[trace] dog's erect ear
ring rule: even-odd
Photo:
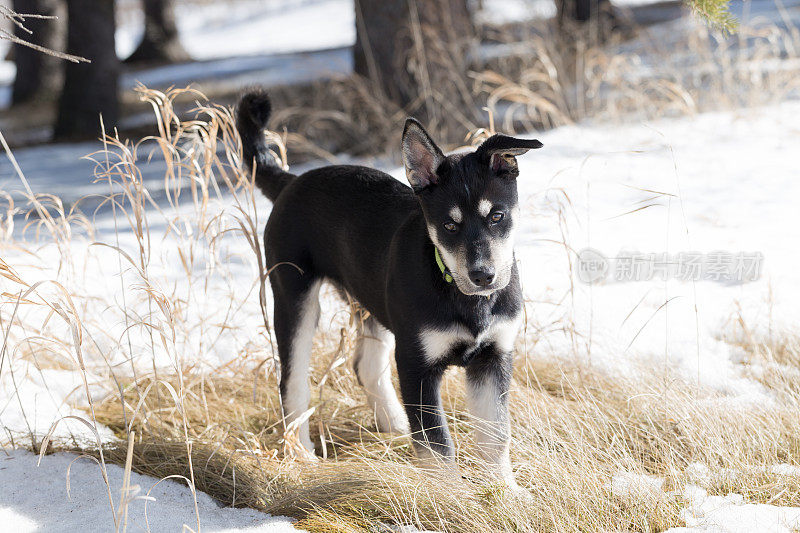
[[[405,125],[402,140],[402,153],[407,179],[414,190],[418,191],[430,185],[438,183],[437,169],[445,161],[445,157],[441,151],[435,144],[419,122],[412,118],[407,118]]]
[[[543,147],[542,143],[537,140],[529,139],[519,139],[501,134],[495,134],[484,141],[479,147],[476,152],[481,162],[488,165],[493,172],[499,175],[517,178],[519,172],[515,156],[521,155],[532,149],[537,149]]]

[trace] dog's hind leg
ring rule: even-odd
[[[386,329],[373,317],[367,317],[359,326],[358,337],[355,350],[354,368],[360,384],[364,387],[370,406],[373,408],[378,428],[382,432],[409,433],[407,416],[399,401],[392,383],[390,356],[391,333]]]
[[[308,411],[310,398],[309,375],[313,337],[315,332],[320,313],[319,294],[321,280],[297,280],[296,275],[291,273],[279,280],[273,278],[274,308],[274,325],[281,366],[281,375],[280,390],[286,426]],[[315,448],[310,438],[308,420],[299,426],[298,434],[301,444],[312,453]]]

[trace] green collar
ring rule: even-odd
[[[438,249],[435,245],[434,247],[435,253],[435,260],[440,270],[443,275],[443,279],[448,283],[453,283],[453,278],[443,262]]]

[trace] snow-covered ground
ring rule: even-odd
[[[177,2],[176,19],[182,43],[193,58],[203,60],[249,55],[279,54],[289,52],[304,52],[352,45],[355,41],[355,13],[352,0],[238,0],[233,2],[196,4]],[[126,57],[134,51],[142,36],[144,20],[140,10],[123,10],[124,15],[118,23],[117,52],[120,57]]]
[[[581,340],[576,354],[572,338],[557,328],[529,333],[537,342],[532,356],[550,358],[585,357],[587,363],[622,373],[645,363],[653,372],[689,380],[717,390],[735,404],[772,401],[770,393],[743,373],[737,349],[723,339],[734,332],[731,319],[740,313],[753,330],[794,330],[800,313],[795,304],[800,280],[796,244],[800,238],[800,214],[794,203],[800,192],[795,161],[790,156],[800,144],[800,132],[796,124],[800,103],[788,102],[771,107],[710,114],[618,127],[588,124],[564,127],[537,136],[545,147],[520,158],[519,190],[523,208],[517,250],[531,323],[540,325],[559,320],[573,321]],[[45,380],[31,361],[8,359],[0,395],[0,421],[23,440],[28,427],[21,422],[24,411],[43,433],[55,417],[85,408],[79,376],[69,370],[49,370]],[[704,279],[723,267],[709,255],[697,281],[653,279],[627,282],[613,279],[625,269],[613,264],[630,251],[659,254],[731,252],[759,253],[762,258],[760,278],[742,283],[729,279]],[[74,288],[107,302],[120,299],[115,254],[87,247],[76,239],[73,252],[88,259],[75,270],[85,272],[71,279]],[[187,338],[180,351],[186,360],[197,359],[214,368],[245,351],[251,340],[238,332],[222,333],[212,348],[199,351],[203,339]],[[573,252],[590,247],[613,261],[606,280],[590,285],[571,274],[562,242],[562,229]],[[745,505],[735,497],[699,501],[699,492],[692,493],[693,508],[717,524],[728,506],[737,513],[795,517],[795,512],[763,506]],[[25,253],[11,246],[3,250],[3,259],[32,280],[60,276],[46,267],[48,255],[57,253],[52,244],[36,249],[42,260],[25,259]],[[16,153],[35,192],[53,191],[57,184],[38,148]],[[256,275],[246,258],[250,252],[242,239],[228,238],[221,255],[236,259],[229,268],[235,285],[245,292]],[[254,331],[261,319],[254,292],[237,311],[237,321]],[[181,274],[168,272],[170,239],[154,244],[163,283],[177,283]],[[211,277],[201,306],[209,321],[222,310],[213,308],[214,292],[231,282]],[[92,316],[115,336],[125,329],[114,309]],[[62,167],[56,176],[64,189],[87,178],[85,172]],[[98,240],[111,239],[108,211],[97,216]],[[0,165],[1,187],[6,190],[15,188],[7,161]],[[334,299],[325,299],[325,315],[331,318],[339,308]],[[121,235],[122,247],[134,254],[132,235]],[[124,364],[124,355],[111,353],[111,366]],[[71,379],[73,384],[47,388],[43,385]],[[89,371],[101,374],[103,366],[94,362]],[[224,197],[213,205],[223,209],[230,198]],[[163,353],[160,364],[170,365],[170,353]],[[86,151],[86,145],[75,147],[75,156]],[[575,253],[569,255],[574,272],[577,266]],[[261,217],[268,209],[266,202],[260,201]],[[564,210],[561,224],[556,209],[560,204]],[[60,147],[60,157],[67,161],[66,147]],[[24,400],[19,402],[14,391],[20,390]],[[97,392],[98,399],[114,391]],[[156,225],[150,230],[156,234],[163,229]],[[400,168],[391,172],[401,179]],[[150,364],[146,353],[141,364]],[[572,303],[555,305],[566,298]]]
[[[781,507],[773,505],[748,503],[741,495],[710,496],[707,491],[698,485],[689,484],[681,491],[686,505],[682,513],[687,527],[668,528],[667,533],[696,533],[703,532],[726,533],[750,533],[754,532],[789,533],[795,531],[800,524],[800,507]],[[617,497],[634,501],[652,501],[664,497],[664,480],[654,476],[634,475],[627,473],[620,473],[612,479],[612,491]],[[781,472],[786,475],[799,475],[796,467],[791,467]]]
[[[709,496],[704,489],[694,486],[688,486],[684,494],[688,505],[684,515],[687,527],[669,529],[669,533],[708,531],[731,533],[769,532],[773,533],[794,532],[800,525],[800,507],[781,507],[773,505],[747,503],[741,495],[731,494],[724,496]]]
[[[775,106],[618,127],[596,126],[568,126],[539,136],[546,147],[523,158],[519,185],[527,214],[517,254],[529,296],[538,301],[548,290],[556,299],[571,287],[564,273],[568,267],[564,251],[551,242],[561,240],[560,230],[550,214],[563,189],[571,201],[567,211],[567,242],[575,252],[591,247],[610,259],[619,258],[603,281],[589,286],[575,281],[573,319],[593,343],[592,362],[619,370],[619,355],[650,360],[664,370],[678,368],[683,374],[724,391],[753,400],[766,400],[760,387],[738,374],[736,350],[719,338],[733,332],[731,322],[740,310],[747,324],[782,331],[795,331],[800,311],[794,304],[800,282],[794,243],[800,238],[800,215],[795,208],[797,166],[788,155],[800,145],[800,131],[795,127],[800,103],[790,102]],[[666,254],[677,263],[681,253],[699,252],[712,279],[681,281],[673,270],[665,282],[657,271],[650,281],[620,281],[614,278],[631,274],[624,259],[630,252]],[[713,274],[714,265],[726,265],[732,259],[714,252],[763,256],[759,280],[741,283]],[[569,341],[550,334],[539,343],[551,344],[554,352],[563,352]],[[544,322],[549,309],[531,304],[531,311]],[[649,265],[650,257],[638,257],[639,264]]]
[[[37,467],[38,456],[25,450],[0,450],[0,522],[2,531],[18,533],[59,533],[67,531],[85,532],[114,531],[114,515],[109,504],[106,486],[95,461],[69,454],[59,453],[43,457]],[[194,497],[186,484],[180,480],[170,479],[162,481],[133,472],[130,476],[128,499],[133,498],[127,506],[127,532],[185,532],[184,525],[197,532]],[[278,533],[298,531],[289,519],[271,516],[254,510],[222,507],[205,493],[198,493],[197,505],[202,531],[210,533]],[[123,484],[124,468],[110,464],[107,470],[112,493],[117,505]]]

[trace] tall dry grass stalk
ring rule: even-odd
[[[173,110],[173,99],[194,94],[189,90],[173,90],[163,93],[140,88],[141,98],[153,105],[159,133],[134,144],[113,135],[103,136],[103,149],[87,157],[95,163],[95,180],[107,183],[109,192],[96,209],[111,212],[111,225],[96,233],[93,223],[74,206],[68,211],[55,195],[34,193],[4,140],[0,139],[23,185],[22,198],[29,205],[25,213],[13,196],[6,194],[3,246],[10,251],[21,250],[31,259],[24,276],[4,261],[0,273],[4,279],[3,310],[10,318],[1,318],[3,342],[0,361],[10,360],[6,368],[17,386],[11,357],[32,361],[36,371],[75,368],[83,378],[88,418],[71,415],[56,421],[45,438],[29,429],[30,447],[45,453],[51,436],[65,418],[84,424],[94,436],[115,522],[125,514],[114,510],[94,409],[94,397],[87,375],[107,377],[109,388],[122,402],[125,384],[132,381],[142,407],[149,391],[138,387],[142,376],[154,378],[158,386],[151,388],[157,402],[170,401],[183,413],[186,373],[203,365],[203,354],[221,342],[245,350],[249,346],[232,341],[243,333],[251,339],[269,337],[259,225],[252,179],[240,172],[239,140],[227,109],[211,105],[199,93],[195,120],[179,121]],[[260,321],[232,326],[237,312],[251,294],[262,310]],[[162,187],[146,185],[139,165],[157,159],[163,173]],[[246,282],[240,286],[225,264],[230,261],[239,268],[251,266],[255,276],[239,278]],[[97,293],[98,274],[120,283],[112,295]],[[130,429],[142,413],[137,406],[123,404],[123,418]],[[187,418],[182,425],[186,458],[191,457],[191,441]],[[230,251],[228,244],[236,233],[247,248]],[[29,240],[15,242],[15,225],[21,220],[26,223],[16,232]],[[160,378],[161,372],[178,378],[175,387]],[[238,367],[240,354],[230,353],[229,364]],[[213,291],[222,292],[223,305],[217,305]],[[187,479],[194,491],[192,468]],[[213,202],[224,202],[229,209],[221,209]],[[28,414],[20,399],[20,412]],[[93,261],[104,263],[99,269]]]
[[[443,388],[464,479],[442,478],[414,468],[408,437],[379,434],[349,364],[359,311],[345,302],[324,322],[316,341],[312,377],[315,393],[310,419],[321,455],[312,461],[298,455],[291,434],[284,439],[260,234],[265,218],[251,176],[241,171],[240,147],[230,112],[187,90],[155,91],[139,88],[142,98],[151,104],[158,121],[158,134],[134,144],[108,134],[103,150],[91,155],[96,177],[109,190],[93,220],[63,206],[56,196],[35,194],[18,168],[25,192],[21,200],[6,195],[0,274],[4,281],[0,317],[0,375],[24,368],[76,371],[82,375],[85,416],[69,418],[90,428],[94,443],[60,439],[56,445],[96,457],[104,477],[117,531],[126,529],[128,502],[141,496],[126,482],[116,500],[104,471],[108,461],[124,465],[127,479],[130,471],[186,482],[192,491],[204,490],[226,505],[248,506],[301,519],[299,525],[311,531],[372,531],[384,524],[406,524],[437,531],[659,531],[682,523],[682,487],[699,482],[715,493],[739,492],[753,501],[800,504],[800,479],[769,470],[776,463],[798,464],[800,429],[795,422],[800,391],[795,338],[764,342],[744,333],[733,340],[754,356],[774,361],[761,381],[775,393],[775,404],[725,406],[725,397],[646,370],[613,376],[585,365],[584,348],[567,317],[549,325],[528,322],[518,352],[511,402],[513,429],[512,461],[518,482],[532,493],[527,500],[483,481],[479,459],[471,455],[469,418],[463,415],[463,391],[458,371],[449,372]],[[573,334],[575,357],[550,357],[535,343],[538,332],[554,329]],[[665,490],[615,491],[613,481],[620,473],[663,477]],[[190,95],[198,99],[195,118],[183,122],[174,114],[173,99]],[[26,436],[30,447],[46,454],[50,439],[31,429]],[[143,177],[155,166],[164,179],[150,182]],[[286,164],[281,137],[275,136],[280,164]],[[494,130],[492,125],[471,135],[475,142]],[[102,428],[113,430],[117,440],[103,440]],[[12,374],[14,386],[25,386],[21,375]],[[112,279],[98,291],[99,275]],[[191,530],[203,528],[199,512]],[[697,464],[709,473],[697,480]]]

